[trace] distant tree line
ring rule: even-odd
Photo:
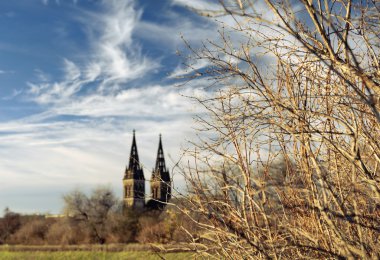
[[[137,213],[132,210],[122,210],[122,204],[116,197],[111,189],[107,187],[101,187],[94,190],[90,197],[78,190],[74,190],[64,196],[64,214],[58,217],[51,217],[43,215],[25,215],[13,212],[9,208],[5,208],[3,216],[0,220],[0,244],[45,245],[68,245],[91,244],[120,243],[163,243],[184,242],[188,241],[189,235],[182,230],[183,225],[189,230],[193,230],[192,225],[196,226],[184,218],[186,217],[174,207],[168,207],[163,211],[149,211]]]

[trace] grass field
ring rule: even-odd
[[[0,260],[7,259],[54,259],[68,259],[66,260],[77,259],[141,259],[145,260],[166,259],[171,260],[194,259],[195,257],[194,252],[182,252],[180,244],[176,245],[144,244],[119,244],[97,245],[88,244],[88,245],[69,245],[64,246],[42,245],[0,245]],[[167,252],[158,252],[163,250]]]
[[[57,251],[53,252],[43,251],[28,251],[20,252],[0,251],[0,259],[34,259],[68,259],[108,259],[141,259],[145,260],[166,259],[171,260],[192,259],[194,258],[193,253],[164,253],[144,252],[140,251],[120,252],[102,252],[80,251]]]

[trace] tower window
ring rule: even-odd
[[[156,187],[154,188],[155,194],[155,198],[158,199],[158,188]]]
[[[128,186],[126,188],[126,196],[129,197],[131,196],[131,188],[132,187]]]

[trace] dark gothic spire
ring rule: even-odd
[[[160,133],[159,140],[159,145],[157,154],[156,165],[154,170],[153,171],[153,176],[151,176],[155,179],[158,179],[162,181],[169,182],[170,182],[170,176],[168,171],[166,167],[163,149],[162,144],[162,140],[161,135]]]
[[[134,171],[135,170],[140,170],[140,166],[138,154],[136,141],[135,134],[135,130],[133,130],[133,139],[132,144],[129,161],[129,165],[128,170]]]
[[[166,167],[165,162],[164,154],[162,144],[162,138],[160,133],[159,139],[159,143],[155,168],[153,169],[152,176],[150,181],[151,185],[152,199],[148,203],[147,207],[154,209],[162,210],[171,197],[171,180],[169,172]]]
[[[164,154],[162,146],[161,133],[159,136],[159,145],[158,149],[156,162],[155,171],[159,171],[161,172],[166,171],[165,161],[164,156]]]

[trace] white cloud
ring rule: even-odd
[[[10,100],[20,95],[21,93],[22,95],[22,90],[18,89],[13,89],[11,94],[7,96],[2,97],[2,100]]]
[[[100,25],[100,28],[91,28],[93,34],[100,33],[99,38],[94,46],[95,53],[93,62],[97,63],[107,80],[114,80],[122,82],[143,76],[147,71],[151,70],[158,65],[144,57],[141,57],[139,47],[134,44],[132,40],[132,34],[141,15],[141,11],[135,10],[133,1],[119,1],[113,0],[111,1],[104,1],[107,5],[107,14],[98,18],[97,24]]]
[[[187,114],[188,112],[188,104],[185,98],[180,95],[179,91],[174,88],[174,86],[160,86],[145,86],[141,88],[133,88],[122,91],[115,95],[101,95],[97,94],[86,96],[75,102],[69,102],[54,110],[56,113],[68,115],[88,116],[93,117],[116,116],[162,117],[169,118],[173,116]],[[181,91],[182,93],[187,92],[189,96],[192,90],[188,89],[185,91]]]
[[[184,46],[184,42],[181,38],[182,35],[192,46],[198,46],[207,39],[214,38],[217,27],[215,23],[211,21],[205,19],[203,23],[196,23],[190,19],[185,17],[181,17],[176,15],[172,15],[172,20],[179,20],[182,22],[178,23],[173,22],[169,24],[159,25],[154,23],[143,21],[139,23],[136,28],[136,34],[141,38],[156,42],[163,44],[170,50],[173,51],[176,49]]]
[[[49,0],[41,0],[42,4],[47,5],[49,4]],[[55,0],[55,4],[58,5],[60,5],[60,0]],[[73,2],[75,5],[77,1],[75,0],[73,0]]]
[[[73,62],[67,59],[64,59],[64,64],[65,76],[67,81],[73,81],[79,79],[81,75],[81,72],[77,65]]]
[[[99,184],[110,183],[120,197],[121,196],[123,171],[128,159],[132,129],[136,129],[140,158],[145,167],[145,176],[148,180],[156,156],[159,132],[163,134],[163,143],[168,166],[173,167],[174,163],[170,163],[169,154],[175,160],[179,159],[181,146],[185,146],[186,140],[193,137],[192,116],[199,108],[193,107],[190,101],[180,95],[191,96],[197,92],[205,96],[204,91],[195,87],[202,81],[196,81],[180,89],[164,83],[149,83],[140,87],[129,87],[131,81],[145,77],[154,69],[160,66],[158,62],[143,56],[139,46],[134,40],[134,33],[141,33],[141,11],[135,9],[132,1],[104,0],[105,13],[84,13],[80,23],[86,28],[91,44],[85,60],[63,59],[62,64],[63,78],[57,79],[40,70],[36,70],[37,82],[29,82],[28,98],[45,109],[42,113],[33,115],[26,118],[0,123],[0,158],[0,170],[4,177],[0,181],[0,186],[10,188],[0,191],[0,209],[9,206],[15,210],[28,211],[37,210],[58,212],[62,205],[61,195],[76,186],[91,188]],[[20,191],[18,197],[25,193],[24,201],[11,206],[6,194],[10,194],[11,190]],[[191,33],[192,23],[188,20],[183,26],[185,33]],[[174,26],[170,34],[172,38],[180,33],[180,26]],[[204,35],[213,30],[206,26],[196,31]],[[180,176],[175,176],[175,187],[179,187],[183,183]],[[161,37],[165,37],[164,32],[169,28],[164,25]],[[39,190],[43,195],[31,196]],[[185,73],[178,68],[176,74]],[[151,40],[162,43],[159,38]],[[205,64],[196,64],[200,69]],[[178,29],[178,34],[172,33]]]
[[[175,69],[169,76],[169,78],[180,78],[185,76],[189,74],[190,73],[195,73],[193,72],[204,68],[212,64],[209,61],[205,59],[199,59],[194,62],[185,66],[180,66]]]
[[[13,74],[14,72],[15,71],[5,70],[0,70],[0,74]]]
[[[49,75],[41,70],[39,69],[34,69],[34,73],[39,82],[49,82],[50,80],[50,75]]]
[[[202,10],[217,11],[221,9],[219,3],[218,5],[217,1],[213,2],[205,0],[194,0],[190,1],[186,0],[172,0],[172,4],[176,5],[180,5],[183,6],[197,9]]]
[[[181,42],[178,34],[182,33],[189,42],[198,46],[207,38],[217,42],[216,23],[200,24],[186,18],[181,19],[181,23],[160,25],[140,21],[142,13],[134,8],[133,1],[104,0],[105,13],[86,13],[80,21],[86,28],[91,44],[85,60],[63,59],[63,76],[61,80],[53,79],[41,71],[37,71],[38,82],[29,82],[29,94],[33,100],[47,108],[44,112],[20,120],[0,124],[0,152],[1,159],[0,170],[4,176],[0,183],[1,187],[10,187],[15,190],[39,190],[51,195],[45,198],[40,196],[25,198],[29,205],[36,205],[38,201],[44,200],[46,205],[40,209],[58,211],[61,206],[60,193],[69,191],[76,185],[89,188],[104,183],[110,183],[121,197],[121,180],[124,168],[128,160],[132,128],[137,130],[138,145],[141,160],[145,167],[145,177],[149,179],[151,169],[154,165],[159,132],[163,134],[165,154],[173,156],[174,160],[179,158],[181,145],[185,145],[185,139],[192,139],[193,133],[191,116],[201,108],[192,106],[189,100],[181,96],[208,95],[197,87],[207,85],[201,80],[193,81],[178,91],[173,85],[147,83],[143,86],[131,88],[128,84],[137,79],[141,79],[160,66],[157,61],[144,57],[141,53],[140,47],[134,40],[134,35],[147,39],[173,51]],[[172,4],[189,5],[194,8],[214,10],[217,6],[200,0],[193,1],[174,0]],[[170,78],[187,75],[188,71],[180,65],[171,72]],[[196,69],[201,69],[210,65],[205,60],[198,60],[190,66]],[[233,37],[233,45],[245,39],[239,35]],[[227,24],[232,26],[235,22],[228,18],[219,18]],[[175,186],[181,186],[181,179],[178,175],[175,180]],[[6,200],[0,200],[0,208],[6,206]],[[238,62],[227,56],[223,58]],[[7,193],[0,193],[0,199]],[[54,198],[54,203],[49,202],[50,198]],[[175,164],[168,162],[169,168]],[[52,187],[60,192],[51,191]],[[173,20],[179,21],[179,16]]]
[[[40,104],[49,105],[48,109],[44,114],[43,120],[59,115],[98,117],[111,116],[128,116],[139,115],[152,117],[157,116],[169,116],[182,113],[186,114],[185,103],[173,86],[153,85],[127,89],[123,86],[130,81],[144,76],[159,65],[155,62],[141,55],[140,48],[133,40],[133,32],[141,33],[141,11],[135,9],[133,1],[103,1],[105,9],[104,14],[86,13],[80,22],[87,28],[89,39],[92,43],[91,52],[88,59],[77,63],[68,59],[63,59],[63,66],[64,76],[62,81],[51,81],[49,76],[39,70],[36,71],[40,82],[29,82],[29,92],[32,100]],[[188,32],[191,28],[191,22],[187,20],[185,27]],[[160,32],[167,31],[168,27],[164,25]],[[182,73],[178,67],[177,75]],[[85,94],[81,94],[84,90]]]
[[[36,70],[36,74],[40,81],[36,83],[29,82],[29,93],[33,94],[32,99],[38,103],[43,104],[61,104],[72,100],[82,89],[89,84],[96,82],[96,85],[92,84],[92,92],[103,91],[107,88],[111,90],[118,90],[118,85],[123,84],[131,80],[142,77],[147,73],[157,68],[160,64],[141,55],[140,47],[132,41],[132,36],[133,32],[141,16],[141,11],[136,10],[132,1],[103,1],[105,12],[104,14],[94,13],[84,13],[84,17],[79,20],[87,30],[91,47],[88,54],[88,58],[80,62],[80,65],[71,60],[63,58],[63,67],[65,75],[63,80],[52,82],[46,74],[40,70]]]
[[[57,213],[62,208],[61,193],[69,192],[72,188],[77,186],[89,189],[98,185],[109,183],[120,198],[122,196],[121,181],[128,158],[131,141],[132,129],[136,129],[138,146],[141,161],[144,165],[145,177],[149,180],[156,154],[158,141],[158,134],[163,133],[164,146],[168,167],[173,167],[173,163],[169,160],[169,155],[177,159],[180,153],[180,147],[191,134],[191,120],[190,115],[170,118],[153,118],[135,117],[127,115],[123,117],[106,117],[96,119],[86,118],[78,120],[66,121],[40,122],[41,118],[36,117],[37,123],[30,119],[10,122],[0,124],[0,154],[1,158],[0,169],[3,177],[0,181],[1,186],[17,190],[24,195],[24,202],[29,202],[25,205],[18,203],[10,205],[9,190],[4,188],[0,193],[0,207],[10,206],[12,210],[35,211],[37,203],[39,206],[38,211],[51,211]],[[131,97],[123,96],[116,98],[122,101],[131,100],[133,96],[138,97],[142,95],[138,93],[131,93]],[[176,176],[175,181],[177,188],[181,183],[180,176]],[[51,194],[45,197],[35,196],[38,192]],[[157,103],[157,111],[166,105]],[[169,95],[169,102],[173,102],[176,98]]]

